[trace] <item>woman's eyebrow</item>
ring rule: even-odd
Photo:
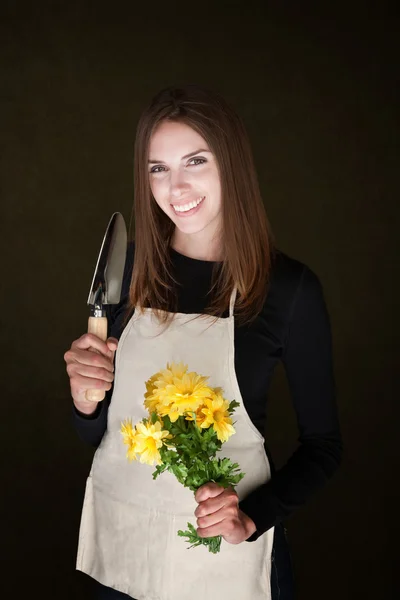
[[[211,151],[209,150],[204,149],[200,149],[183,156],[181,160],[186,159],[199,153],[203,153],[206,152],[211,153]],[[152,159],[147,162],[150,164],[154,164],[161,163],[164,161],[160,160]]]

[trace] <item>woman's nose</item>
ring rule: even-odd
[[[186,194],[191,190],[190,186],[186,180],[184,174],[180,172],[174,173],[171,172],[170,179],[170,192],[172,197],[178,198]]]

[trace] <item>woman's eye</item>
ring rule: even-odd
[[[160,166],[157,166],[153,167],[150,171],[150,173],[158,173],[163,171],[159,171],[156,169],[164,169],[164,167]]]
[[[194,166],[205,163],[206,161],[206,159],[202,158],[193,158],[188,162],[195,161],[197,162],[195,163],[197,164],[193,165]]]

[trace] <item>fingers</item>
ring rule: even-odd
[[[223,523],[226,519],[230,520],[234,520],[238,518],[238,509],[236,504],[230,503],[231,504],[225,505],[218,510],[210,514],[203,516],[197,518],[197,526],[202,530],[208,529],[213,526],[219,524],[219,531],[223,531],[226,525]]]
[[[80,395],[90,389],[102,389],[106,391],[110,390],[112,387],[112,382],[99,378],[88,377],[75,373],[70,380],[71,389],[74,398],[75,394]]]
[[[205,538],[217,536],[222,536],[227,541],[232,544],[241,543],[248,536],[239,517],[238,512],[233,510],[233,506],[229,512],[225,507],[213,515],[205,518],[209,519],[210,525],[197,528],[197,533],[200,537]]]
[[[100,379],[109,382],[114,381],[113,366],[107,359],[96,354],[96,358],[92,361],[86,357],[87,352],[85,352],[80,360],[68,362],[66,368],[67,372],[70,377],[78,375],[86,377]],[[78,355],[79,360],[80,355]]]
[[[106,341],[106,343],[109,349],[114,353],[118,346],[118,339],[111,337],[109,337]]]
[[[71,349],[71,351],[66,352],[67,358],[65,359],[67,363],[78,363],[80,369],[84,367],[85,365],[99,369],[104,369],[113,372],[114,368],[113,364],[112,359],[97,352],[86,350]],[[82,374],[84,372],[81,370]]]
[[[73,342],[71,346],[71,350],[88,350],[92,348],[98,350],[102,354],[111,358],[113,355],[113,347],[117,348],[118,342],[115,338],[108,338],[105,342],[95,335],[90,333],[86,333]],[[110,348],[108,344],[110,344]]]
[[[214,482],[209,482],[199,487],[195,494],[195,499],[197,502],[201,502],[209,498],[215,497],[224,492],[224,488],[216,483]]]
[[[217,536],[221,535],[223,538],[228,540],[231,536],[236,534],[238,527],[238,523],[237,519],[225,519],[206,528],[197,528],[197,533],[200,537],[205,538]]]
[[[217,512],[224,507],[232,506],[237,507],[238,505],[238,497],[236,492],[231,488],[223,488],[218,486],[219,490],[221,490],[219,494],[215,496],[210,496],[206,499],[200,502],[194,513],[196,517],[203,517]],[[203,495],[207,492],[203,491]]]
[[[94,334],[86,333],[72,343],[71,348],[65,352],[64,359],[67,364],[74,361],[80,363],[102,367],[109,369],[113,369],[113,361],[115,352],[118,346],[118,339],[110,337],[105,342],[95,335]]]

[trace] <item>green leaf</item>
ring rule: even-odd
[[[172,424],[170,419],[168,415],[167,415],[163,417],[162,416],[164,427],[164,429],[168,430],[171,433]]]
[[[218,536],[207,538],[202,538],[198,535],[196,530],[191,523],[187,523],[188,527],[187,531],[178,530],[178,536],[183,537],[188,537],[187,541],[191,544],[188,549],[201,545],[203,545],[207,547],[209,551],[215,554],[220,552],[222,537]]]
[[[240,403],[235,400],[232,400],[229,405],[228,410],[229,414],[232,414],[234,412],[235,408],[240,406]]]
[[[160,464],[162,465],[157,465],[155,470],[152,475],[152,476],[154,480],[162,473],[167,469],[167,464]]]
[[[170,472],[172,472],[181,484],[185,485],[187,476],[187,469],[185,465],[177,462],[178,463],[172,464],[171,464],[169,468]]]

